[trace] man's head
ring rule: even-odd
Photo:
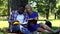
[[[19,7],[18,12],[19,14],[23,14],[24,10],[24,7]]]

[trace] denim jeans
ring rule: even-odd
[[[15,26],[11,26],[13,27],[9,30],[12,30],[12,32],[18,31],[18,30],[25,34],[31,34],[31,33],[27,28],[22,26],[23,25],[19,25]]]
[[[12,32],[16,32],[20,31],[19,25],[14,25],[12,28]]]
[[[20,26],[20,31],[24,33],[25,34],[31,34],[31,32],[26,28],[21,25]]]

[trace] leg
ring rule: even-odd
[[[53,32],[55,31],[46,25],[42,23],[40,25],[41,29],[42,28],[49,31]]]
[[[26,28],[21,25],[20,26],[20,31],[25,34],[31,34],[31,32]]]
[[[50,33],[50,31],[46,30],[45,30],[42,28],[38,28],[37,31],[39,32],[43,32]]]
[[[49,27],[46,25],[42,23],[40,25],[41,27],[39,28],[44,28],[42,29],[47,30],[54,33],[60,32],[60,29],[54,30]]]

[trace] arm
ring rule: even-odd
[[[33,18],[36,20],[38,20],[38,17]]]
[[[12,11],[9,16],[8,19],[9,24],[11,24],[13,20],[13,11]]]

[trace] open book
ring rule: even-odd
[[[37,20],[33,19],[32,20],[28,20],[28,24],[37,24]]]

